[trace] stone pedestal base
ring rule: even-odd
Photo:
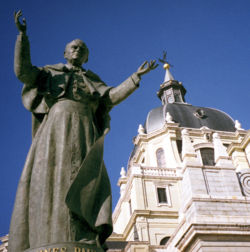
[[[77,242],[74,242],[70,243],[59,243],[49,244],[38,248],[34,248],[23,251],[25,252],[104,252],[104,250],[102,248],[98,247],[95,245],[89,245]]]

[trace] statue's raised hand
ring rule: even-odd
[[[137,73],[139,76],[143,75],[156,68],[158,65],[155,60],[151,60],[150,62],[146,61],[138,68]]]
[[[22,24],[19,19],[22,15],[22,11],[20,9],[18,12],[14,12],[14,15],[15,23],[20,33],[24,33],[25,35],[26,31],[26,22],[25,18],[22,19],[22,23],[23,22]]]

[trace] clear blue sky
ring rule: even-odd
[[[28,30],[31,46],[32,64],[39,66],[64,62],[63,55],[65,44],[75,38],[79,38],[85,41],[90,50],[89,61],[85,67],[99,74],[102,79],[109,85],[117,85],[135,71],[144,60],[151,59],[156,59],[162,56],[162,51],[167,49],[169,62],[175,66],[171,71],[175,78],[183,83],[188,92],[185,100],[193,105],[217,108],[230,114],[233,119],[238,119],[242,124],[242,128],[250,129],[249,109],[250,100],[250,0],[244,0],[153,0],[74,0],[68,1],[60,0],[12,0],[1,3],[0,14],[0,22],[2,55],[0,80],[1,138],[0,207],[0,236],[7,234],[18,182],[31,141],[31,124],[30,113],[23,108],[20,97],[22,85],[16,78],[13,71],[13,62],[14,46],[17,33],[13,18],[14,10],[22,9],[27,20]],[[113,205],[117,202],[119,195],[119,190],[116,185],[119,175],[121,166],[126,166],[131,151],[133,147],[132,139],[137,133],[138,125],[144,123],[147,114],[152,108],[162,105],[156,95],[164,76],[164,71],[160,66],[153,72],[142,78],[141,87],[135,93],[111,112],[111,131],[105,141],[105,162],[111,179],[113,194]]]

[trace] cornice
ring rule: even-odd
[[[149,210],[134,210],[130,218],[130,219],[125,228],[122,235],[122,239],[124,239],[125,240],[128,235],[136,222],[136,220],[138,217],[151,218],[161,217],[169,218],[178,219],[179,215],[178,216],[178,211],[161,211],[153,210],[155,211]]]
[[[227,150],[229,154],[229,156],[230,154],[231,156],[234,151],[243,151],[250,142],[250,130],[248,130],[241,142],[235,143],[231,143]],[[238,138],[242,137],[241,135],[237,135]]]

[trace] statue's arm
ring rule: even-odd
[[[17,38],[15,47],[14,66],[14,70],[17,77],[23,83],[32,85],[35,81],[40,71],[37,67],[32,66],[30,56],[30,48],[28,38],[25,34],[19,34]]]
[[[138,74],[135,73],[132,75],[118,86],[113,88],[109,91],[109,98],[112,104],[112,105],[116,105],[123,101],[125,99],[131,94],[139,87],[140,77]]]
[[[138,68],[137,72],[136,72],[126,80],[116,87],[112,88],[109,93],[109,98],[112,104],[112,105],[116,105],[123,101],[125,99],[131,94],[139,87],[139,83],[141,79],[141,76],[156,68],[158,65],[153,61],[148,62],[146,61]]]
[[[24,18],[23,23],[23,24],[20,23],[19,18],[22,14],[20,10],[18,12],[14,14],[15,22],[18,29],[20,33],[17,37],[15,48],[14,63],[14,70],[16,75],[20,81],[24,83],[29,85],[33,85],[35,82],[38,75],[40,71],[37,67],[32,66],[30,54],[30,46],[28,38],[26,34],[26,23]]]

